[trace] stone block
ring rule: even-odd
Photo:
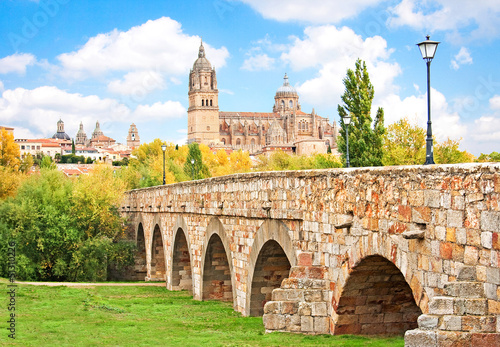
[[[500,334],[496,333],[475,333],[471,334],[471,346],[476,347],[485,347],[500,346]]]
[[[453,282],[445,284],[445,290],[447,294],[454,297],[467,298],[485,298],[484,292],[484,288],[483,283],[479,282],[470,282],[464,281],[462,282]]]
[[[437,296],[433,298],[432,298],[430,302],[429,303],[429,314],[438,315],[452,315],[454,312],[454,299],[451,297]]]
[[[459,271],[457,278],[458,281],[476,281],[477,278],[476,273],[476,268],[473,266],[463,266]],[[467,251],[467,246],[466,249]]]
[[[320,290],[305,290],[303,294],[305,302],[317,302],[322,301],[322,291]]]
[[[476,315],[487,315],[488,313],[488,308],[487,299],[465,299],[465,314]]]
[[[478,247],[470,246],[465,246],[464,255],[464,263],[467,265],[476,265],[478,261],[479,257],[479,252],[477,248]]]
[[[440,325],[440,329],[442,330],[455,331],[461,331],[462,323],[462,321],[461,316],[448,315],[444,315],[442,320],[442,324]]]
[[[310,333],[314,332],[314,321],[313,317],[309,316],[301,316],[301,331],[306,333]]]
[[[287,300],[287,290],[282,290],[284,289],[276,288],[278,289],[274,289],[272,293],[272,300],[275,301],[283,301]]]
[[[491,314],[500,315],[500,302],[497,300],[488,300],[488,313]]]
[[[299,254],[297,258],[297,265],[300,266],[311,266],[312,264],[312,253],[307,252],[303,252]]]
[[[429,207],[423,206],[421,207],[414,207],[412,210],[412,222],[419,223],[424,223],[426,224],[431,222],[431,210]]]
[[[264,314],[263,317],[263,322],[266,330],[281,330],[285,329],[286,326],[285,321],[285,317],[281,315],[273,314]]]
[[[482,233],[481,231],[481,244],[484,248],[491,249],[492,247],[492,232],[487,231],[483,231]]]
[[[463,211],[449,210],[447,210],[447,226],[450,227],[463,227],[464,215]]]
[[[310,316],[312,313],[311,303],[302,302],[299,303],[298,314],[301,316]]]
[[[325,302],[315,302],[311,304],[312,308],[312,315],[315,316],[327,316],[327,306]]]
[[[405,331],[404,341],[405,339],[405,347],[438,347],[437,340],[437,336],[435,331],[423,330],[417,329],[412,330]]]
[[[330,318],[328,317],[315,317],[313,318],[314,322],[314,333],[319,334],[328,334],[330,330]]]
[[[437,328],[439,321],[439,316],[435,315],[423,314],[418,317],[417,321],[418,323],[418,327],[423,330],[432,330]]]
[[[471,334],[466,332],[444,331],[438,331],[436,334],[437,345],[440,347],[473,347],[470,343],[471,338]]]
[[[424,193],[424,206],[430,207],[433,208],[439,208],[440,206],[440,195],[439,191],[435,190],[425,190]]]
[[[293,315],[297,313],[299,304],[296,302],[291,302],[287,301],[289,302],[282,302],[281,305],[281,313],[284,315]]]
[[[280,313],[281,309],[281,303],[276,301],[268,301],[264,306],[264,314],[276,314]]]
[[[487,281],[488,283],[492,283],[498,285],[500,285],[500,270],[499,268],[487,267],[486,270],[486,275]]]
[[[462,319],[462,330],[466,331],[487,333],[492,332],[496,332],[496,325],[497,321],[495,316],[463,316]]]
[[[500,212],[490,211],[484,211],[482,212],[481,213],[481,226],[482,230],[494,232],[498,232],[500,223]]]

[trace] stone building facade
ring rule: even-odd
[[[277,89],[272,112],[223,112],[219,110],[216,72],[206,57],[204,48],[202,43],[199,49],[198,58],[195,62],[189,76],[188,143],[196,142],[203,143],[212,147],[218,147],[236,150],[241,149],[254,154],[280,149],[299,154],[326,153],[329,146],[335,151],[338,131],[335,122],[330,123],[328,119],[317,115],[313,109],[311,113],[306,113],[301,110],[298,94],[294,87],[290,85],[287,75],[285,73],[283,85]]]

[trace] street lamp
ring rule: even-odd
[[[192,171],[191,169],[192,173],[192,178],[194,181],[194,166],[195,160],[192,158],[190,162],[191,162],[192,166]]]
[[[348,130],[351,119],[350,115],[346,115],[342,117],[343,122],[346,126],[346,167],[348,168],[350,167],[349,154],[349,137]]]
[[[426,150],[426,161],[423,165],[434,164],[433,153],[432,125],[431,120],[431,103],[430,76],[430,66],[431,62],[434,57],[437,47],[440,42],[432,41],[430,40],[430,36],[426,35],[426,40],[422,42],[417,44],[421,52],[423,59],[426,60],[427,68],[427,84],[428,118],[427,127]]]
[[[167,147],[166,145],[162,145],[161,147],[163,152],[163,185],[167,184],[166,183],[165,174],[165,152]]]

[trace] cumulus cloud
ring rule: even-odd
[[[0,81],[0,92],[3,92],[4,90],[4,85],[2,81]]]
[[[473,64],[473,60],[467,48],[463,47],[461,47],[461,48],[454,58],[451,62],[451,65],[454,70],[458,70],[459,69],[461,65],[469,64]]]
[[[80,79],[85,78],[89,75],[100,76],[117,71],[131,72],[136,71],[152,71],[169,75],[185,75],[196,57],[200,43],[200,38],[183,33],[180,22],[166,17],[155,20],[150,20],[139,26],[133,27],[127,31],[120,31],[116,30],[90,38],[83,47],[76,51],[62,54],[57,57],[61,65],[61,74],[69,78]],[[225,47],[217,49],[204,42],[206,54],[213,65],[219,67],[224,66],[229,54]]]
[[[268,56],[268,55],[264,53],[262,54],[258,54],[250,57],[245,60],[241,68],[241,69],[251,71],[261,71],[273,69],[272,68],[275,62],[275,59]]]
[[[126,74],[122,80],[117,79],[112,81],[108,84],[108,90],[114,93],[125,95],[145,95],[157,89],[164,89],[166,85],[163,76],[159,73],[155,71],[135,71]]]
[[[500,95],[496,95],[489,100],[489,104],[491,109],[496,111],[500,111]]]
[[[427,1],[413,0],[402,0],[399,4],[389,9],[390,15],[388,22],[389,26],[395,27],[408,26],[418,30],[437,31],[451,31],[448,38],[457,42],[463,40],[460,30],[464,28],[476,27],[466,37],[467,40],[490,38],[498,37],[500,33],[500,29],[497,24],[500,19],[500,2],[493,0],[478,1],[462,0],[431,0]]]
[[[239,0],[249,5],[258,12],[265,18],[281,21],[295,21],[315,23],[337,23],[344,19],[354,17],[367,8],[383,1],[381,0],[362,0],[340,1],[308,0],[290,0],[286,1],[278,0]]]
[[[36,62],[36,58],[31,54],[25,54],[27,53],[19,54],[17,53],[0,59],[0,74],[14,73],[21,74],[25,74],[27,66],[31,66]]]
[[[125,105],[114,99],[106,98],[101,98],[95,95],[85,96],[78,93],[69,93],[54,87],[44,86],[31,90],[20,88],[4,91],[0,99],[0,123],[12,125],[17,129],[31,129],[23,133],[37,137],[51,137],[56,131],[56,123],[61,118],[65,123],[65,130],[71,137],[77,132],[79,124],[83,121],[85,129],[91,130],[96,120],[100,121],[101,125],[108,124],[139,122],[146,122],[152,120],[164,120],[170,118],[179,118],[186,114],[185,108],[178,101],[168,101],[151,105],[139,105],[133,111]]]
[[[187,110],[183,107],[181,103],[177,101],[168,101],[164,102],[157,102],[152,105],[138,105],[136,109],[133,114],[134,119],[141,119],[141,121],[150,120],[158,120],[170,118],[181,118],[187,114]]]
[[[393,79],[402,72],[399,64],[388,61],[393,50],[387,48],[387,43],[380,35],[364,39],[348,27],[337,28],[329,25],[314,27],[307,27],[304,31],[304,39],[294,37],[289,49],[281,55],[281,59],[287,63],[295,70],[301,70],[309,68],[318,68],[318,75],[296,87],[302,99],[313,104],[333,107],[340,102],[340,96],[343,92],[344,88],[342,81],[348,68],[354,69],[354,63],[358,57],[365,61],[376,92],[376,97],[395,91]]]

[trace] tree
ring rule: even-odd
[[[421,127],[416,124],[411,124],[408,118],[406,117],[388,126],[384,141],[384,146],[383,165],[422,165],[425,161],[426,131]]]
[[[476,159],[472,154],[465,151],[460,151],[459,147],[461,139],[459,140],[453,140],[448,138],[447,140],[441,143],[437,143],[434,147],[434,157],[437,164],[442,164],[463,163],[472,162]]]
[[[76,151],[74,139],[72,139],[72,155],[75,155],[76,153]]]
[[[494,151],[489,154],[485,154],[481,153],[481,155],[475,160],[478,162],[500,162],[500,153]]]
[[[2,127],[0,130],[0,166],[8,167],[12,168],[16,170],[19,168],[20,160],[20,151],[19,146],[15,143],[13,134]]]
[[[358,59],[355,65],[355,71],[348,69],[347,74],[343,81],[345,88],[344,94],[342,96],[343,105],[338,105],[338,111],[340,118],[340,136],[337,140],[338,142],[338,149],[342,156],[344,163],[346,156],[346,133],[343,118],[348,115],[352,118],[349,128],[349,147],[350,161],[353,166],[378,166],[382,165],[383,148],[383,136],[385,132],[384,121],[384,113],[381,107],[377,111],[374,123],[371,116],[371,108],[374,95],[374,88],[370,81],[365,62]]]
[[[199,147],[198,143],[191,143],[189,146],[189,150],[187,156],[186,161],[184,165],[184,170],[185,174],[193,180],[206,178],[211,176],[207,165],[203,163],[201,151]]]
[[[42,157],[40,165],[41,168],[52,169],[56,169],[57,167],[50,156],[45,155],[45,156]]]

